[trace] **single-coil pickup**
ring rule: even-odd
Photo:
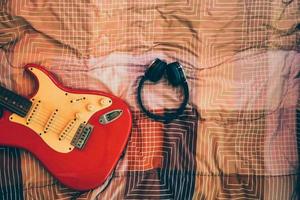
[[[51,128],[50,129],[51,125],[55,122],[54,121],[56,118],[58,111],[58,109],[54,110],[56,111],[53,111],[48,119],[47,123],[45,124],[43,133],[47,133]]]
[[[74,119],[70,121],[64,129],[59,136],[59,139],[60,141],[66,138],[67,135],[69,134],[76,124],[76,119]]]
[[[32,121],[35,116],[38,115],[39,109],[40,109],[40,105],[41,101],[40,100],[38,101],[37,102],[32,105],[34,106],[32,106],[28,116],[26,119],[26,124],[29,125]]]

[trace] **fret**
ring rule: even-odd
[[[8,110],[21,116],[24,117],[26,116],[27,112],[24,110],[19,109],[11,105],[12,104],[4,103],[0,102],[0,105]]]
[[[0,105],[10,111],[21,116],[21,117],[25,117],[31,108],[32,102],[24,97],[17,94],[1,86],[0,87]]]

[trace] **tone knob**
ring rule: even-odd
[[[91,104],[88,104],[87,106],[87,110],[90,111],[94,111],[95,110],[95,106]]]
[[[99,105],[105,105],[103,106],[108,105],[111,103],[111,100],[107,98],[104,98],[100,99],[99,103],[101,104]]]

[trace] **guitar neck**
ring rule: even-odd
[[[15,93],[1,86],[0,87],[0,106],[22,117],[25,117],[29,111],[32,105],[32,102],[26,98]]]

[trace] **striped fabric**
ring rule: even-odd
[[[123,99],[129,104],[133,114],[133,128],[125,155],[118,165],[111,181],[102,193],[100,188],[85,192],[78,192],[65,187],[55,180],[31,154],[24,150],[5,147],[0,147],[0,199],[9,200],[25,199],[30,200],[76,199],[80,200],[95,199],[249,199],[297,199],[297,191],[300,191],[299,165],[300,135],[300,107],[299,88],[300,78],[299,1],[295,0],[155,0],[151,1],[111,0],[72,0],[68,1],[52,0],[1,0],[0,5],[0,84],[26,96],[33,92],[34,84],[32,78],[23,72],[23,66],[28,63],[36,63],[47,67],[49,71],[53,72],[63,84],[69,87],[94,89],[111,93]],[[148,119],[140,110],[136,101],[137,79],[142,75],[151,61],[158,57],[169,62],[179,60],[184,67],[190,87],[191,97],[187,108],[182,116],[168,124],[159,123]],[[162,80],[157,86],[147,84],[144,89],[145,104],[157,112],[162,112],[164,108],[175,108],[180,102],[181,90],[170,86],[166,80]]]

